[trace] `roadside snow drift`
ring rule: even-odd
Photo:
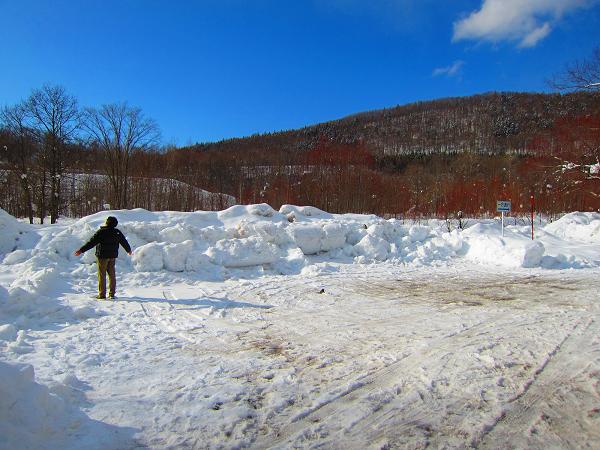
[[[116,428],[93,420],[80,410],[72,406],[61,397],[45,386],[35,382],[33,366],[26,364],[8,364],[0,361],[0,449],[35,449],[118,448],[126,443],[126,438],[119,438]],[[78,381],[74,376],[64,378],[64,382],[56,385],[55,390],[69,390],[77,387]]]
[[[466,257],[472,260],[490,264],[496,264],[511,267],[519,267],[530,268],[539,266],[545,251],[544,245],[539,241],[532,240],[528,237],[512,231],[506,231],[502,238],[500,226],[494,223],[488,224],[478,223],[464,232],[463,236],[469,242]]]
[[[558,220],[546,226],[544,230],[557,236],[565,240],[572,240],[595,244],[600,244],[600,214],[590,213],[572,213],[564,216]]]
[[[235,206],[221,212],[151,212],[141,209],[104,212],[85,217],[67,226],[48,228],[37,232],[0,210],[0,225],[3,229],[0,240],[0,251],[7,265],[21,264],[23,276],[12,285],[33,292],[52,292],[53,284],[61,278],[67,263],[92,264],[95,259],[93,251],[89,251],[80,260],[72,255],[104,221],[109,214],[118,217],[119,225],[134,249],[133,258],[120,258],[121,269],[141,272],[199,272],[209,278],[222,279],[230,269],[260,267],[281,274],[298,273],[312,264],[311,256],[347,263],[367,263],[388,261],[397,264],[430,265],[456,258],[465,258],[475,262],[513,268],[523,267],[570,268],[600,266],[600,254],[592,251],[580,252],[582,245],[600,243],[600,213],[572,213],[538,231],[538,239],[531,241],[529,226],[507,226],[503,237],[499,222],[494,220],[475,221],[465,230],[452,229],[447,222],[432,220],[419,224],[393,219],[385,220],[374,215],[330,214],[313,207],[283,206],[279,212],[264,204],[245,206]],[[77,264],[73,268],[75,275],[83,269]]]

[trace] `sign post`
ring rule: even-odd
[[[511,201],[497,201],[497,212],[501,212],[502,216],[502,237],[504,237],[504,213],[506,212],[510,212],[511,210]]]
[[[531,213],[531,237],[533,241],[534,239],[534,194],[532,193],[530,197]]]

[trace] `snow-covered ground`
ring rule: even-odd
[[[138,210],[101,213],[58,225],[31,227],[0,211],[0,448],[98,449],[157,448],[456,448],[569,448],[600,447],[600,213],[572,213],[537,230],[532,242],[528,226],[508,225],[503,238],[498,220],[469,221],[467,229],[449,231],[446,222],[432,221],[416,224],[362,215],[334,215],[309,207],[284,206],[278,212],[266,205],[236,206],[220,212],[175,213]],[[118,264],[118,302],[95,301],[96,278],[93,250],[80,259],[72,255],[111,213],[135,249],[131,259],[122,251]]]

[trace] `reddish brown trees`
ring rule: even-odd
[[[583,210],[595,210],[600,208],[600,116],[583,116],[572,118],[565,118],[557,120],[553,129],[544,136],[539,136],[532,142],[532,148],[535,152],[536,156],[546,163],[545,184],[542,188],[552,189],[556,194],[570,200],[571,207]]]

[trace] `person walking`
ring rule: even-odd
[[[132,256],[132,250],[127,240],[121,231],[116,228],[118,221],[116,217],[108,216],[106,221],[87,243],[74,253],[75,256],[79,256],[95,246],[96,248],[95,252],[97,259],[98,281],[98,299],[106,299],[106,275],[108,272],[109,282],[109,299],[116,299],[116,278],[115,265],[118,254],[119,245],[122,246],[129,256]]]

